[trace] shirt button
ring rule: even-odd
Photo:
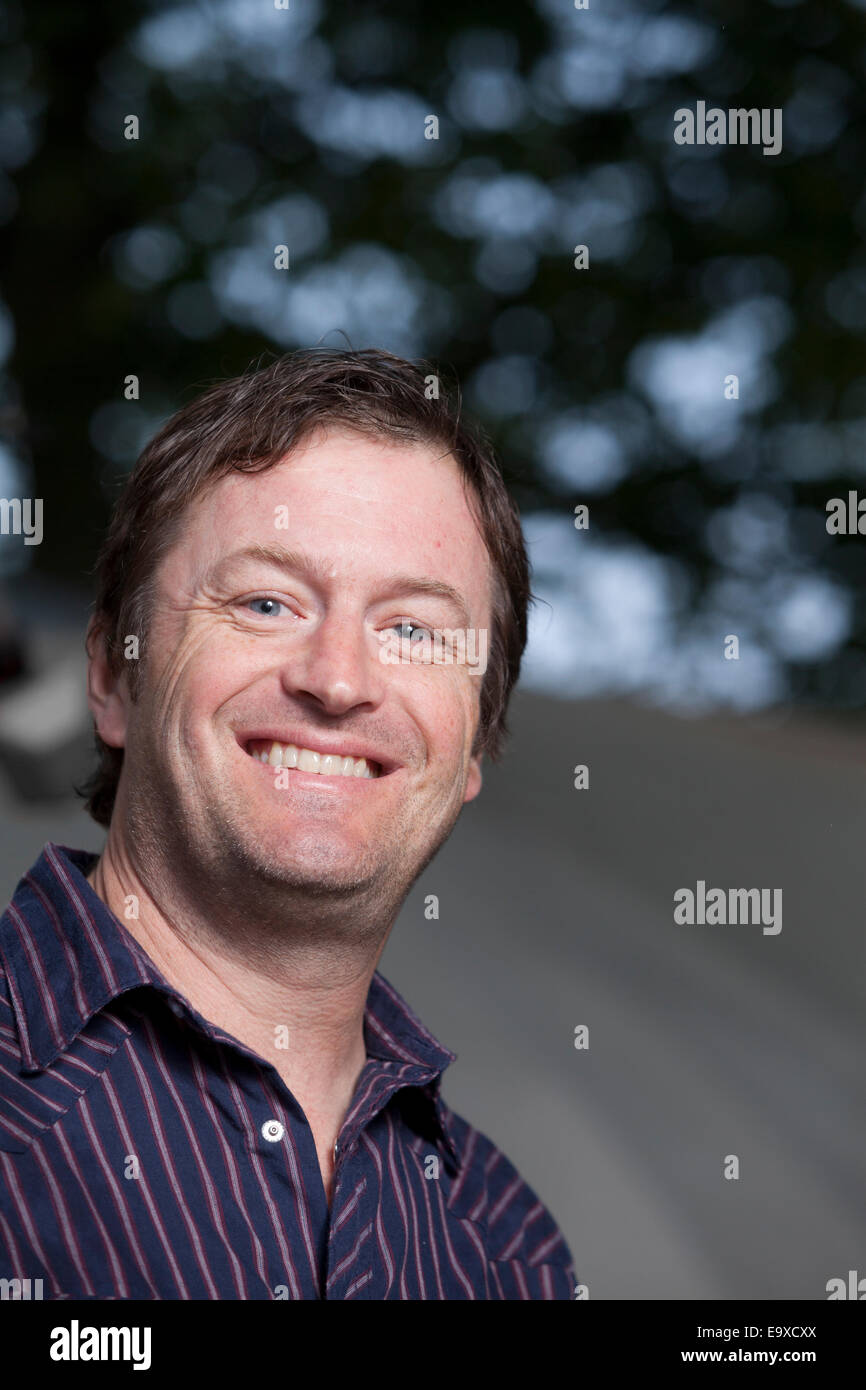
[[[269,1120],[262,1125],[261,1132],[265,1140],[272,1142],[278,1142],[283,1138],[285,1131],[283,1124],[276,1120]]]

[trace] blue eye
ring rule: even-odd
[[[404,629],[401,633],[401,640],[407,641],[411,644],[416,643],[430,633],[429,629],[421,625],[416,624],[409,620],[405,620],[391,624],[391,630]],[[411,629],[411,634],[405,630]]]
[[[270,597],[257,597],[247,602],[247,606],[257,603],[268,604],[278,607],[284,607],[281,601],[275,599]],[[272,612],[258,614],[260,616],[275,616]]]

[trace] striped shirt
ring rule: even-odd
[[[575,1279],[570,1252],[550,1213],[491,1140],[449,1109],[440,1095],[441,1074],[456,1055],[437,1041],[378,970],[372,977],[363,1020],[367,1057],[337,1139],[333,1197],[328,1206],[312,1132],[303,1111],[272,1064],[200,1015],[172,985],[85,879],[98,856],[48,842],[0,920],[0,1280],[42,1280],[43,1298],[63,1299],[565,1300],[574,1297]]]

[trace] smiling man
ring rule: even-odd
[[[97,596],[88,635],[89,695],[101,764],[85,791],[89,813],[109,831],[101,857],[49,842],[0,921],[0,1278],[42,1278],[49,1297],[205,1299],[570,1299],[576,1283],[570,1253],[551,1215],[493,1142],[448,1108],[440,1092],[441,1075],[452,1059],[376,968],[405,895],[482,786],[481,757],[500,753],[506,709],[525,644],[529,569],[518,518],[487,445],[418,366],[382,352],[310,349],[211,388],[172,418],[143,452],[119,500],[99,563]],[[485,671],[465,661],[464,633],[490,635]]]

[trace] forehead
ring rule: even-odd
[[[190,505],[182,527],[179,547],[168,557],[170,571],[182,566],[189,582],[199,579],[225,556],[252,543],[274,543],[328,561],[330,578],[366,583],[408,572],[452,584],[463,592],[475,615],[490,602],[491,567],[485,543],[470,507],[461,469],[452,455],[429,445],[367,438],[352,431],[332,428],[307,438],[278,464],[259,473],[231,472]]]

